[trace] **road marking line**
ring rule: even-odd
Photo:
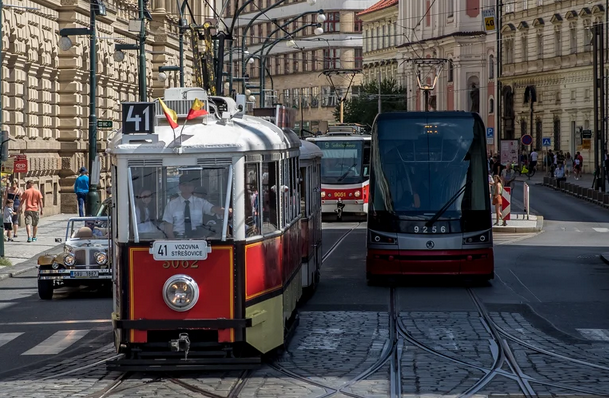
[[[576,329],[582,336],[589,340],[600,341],[609,341],[609,330],[605,329]]]
[[[53,321],[41,321],[19,322],[12,322],[0,323],[0,326],[11,326],[34,325],[46,325],[67,324],[90,323],[111,323],[113,320],[105,319],[96,319],[92,320],[75,320]]]
[[[23,334],[23,332],[18,332],[14,333],[0,333],[0,347],[8,343]]]
[[[603,233],[607,233],[609,232],[609,228],[592,228],[597,232]]]
[[[64,350],[85,336],[90,330],[63,330],[57,332],[47,339],[36,346],[25,352],[21,355],[52,355],[57,354]]]

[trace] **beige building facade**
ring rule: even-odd
[[[592,2],[585,0],[574,0],[567,2],[543,2],[542,6],[535,2],[516,2],[505,9],[502,27],[502,72],[501,76],[503,100],[502,116],[505,138],[519,138],[525,134],[532,134],[533,146],[539,150],[553,149],[573,153],[580,151],[584,159],[584,170],[592,172],[594,157],[594,132],[591,139],[584,139],[582,131],[594,129],[592,29],[593,24],[605,22],[605,12],[603,2]],[[535,87],[537,102],[533,103],[532,128],[531,123],[531,102],[525,103],[525,93],[528,87]],[[550,138],[551,147],[542,147],[543,138]]]
[[[326,0],[318,2],[301,0],[288,0],[266,12],[266,16],[256,17],[259,12],[253,5],[246,9],[235,22],[233,61],[232,68],[225,67],[236,78],[242,78],[246,73],[252,86],[260,86],[261,64],[259,58],[242,68],[243,50],[247,50],[246,59],[252,55],[264,57],[266,97],[265,104],[260,104],[259,88],[248,89],[255,95],[254,107],[268,107],[278,103],[297,109],[297,126],[313,132],[327,130],[328,124],[335,121],[333,113],[341,98],[349,98],[353,88],[361,85],[362,78],[361,71],[363,64],[362,39],[362,21],[356,14],[373,4],[374,0]],[[315,34],[318,12],[322,8],[325,18],[321,25],[324,34]],[[332,82],[322,73],[326,70],[354,71],[332,76]],[[242,85],[236,82],[233,86],[237,93],[244,93]],[[265,0],[259,5],[262,10],[275,2]],[[235,2],[231,0],[226,10],[233,10]],[[231,15],[227,14],[227,23],[232,24]],[[246,29],[252,19],[254,20],[250,28]],[[291,47],[285,45],[292,39]],[[275,39],[283,39],[274,44]],[[242,44],[245,36],[245,49]],[[277,28],[285,25],[284,30]]]
[[[71,37],[74,44],[68,51],[61,51],[58,46],[60,28],[86,28],[89,24],[89,2],[81,0],[34,0],[26,2],[14,1],[12,5],[27,6],[27,9],[5,6],[2,10],[3,79],[2,83],[3,130],[7,130],[11,139],[9,149],[10,155],[25,154],[28,160],[28,172],[14,175],[23,189],[26,180],[34,180],[43,194],[45,201],[45,215],[76,212],[77,206],[73,186],[79,167],[88,166],[89,106],[89,36]],[[121,102],[138,101],[138,59],[136,51],[127,52],[123,62],[114,61],[114,43],[137,43],[137,36],[128,29],[129,21],[138,17],[137,0],[106,0],[107,15],[97,17],[97,120],[112,120],[114,129],[120,128]],[[147,23],[146,66],[147,96],[151,99],[162,96],[166,87],[179,86],[179,75],[172,72],[164,83],[157,79],[159,67],[165,65],[179,65],[177,4],[175,0],[152,0],[148,6],[154,20]],[[107,170],[108,165],[104,153],[110,130],[98,130],[97,144],[102,160],[102,170]],[[192,77],[190,41],[185,37],[185,69],[187,85],[191,85]],[[203,18],[208,13],[201,2],[194,2],[194,14]],[[104,188],[111,184],[107,173],[102,172],[100,191],[103,200],[105,196]]]

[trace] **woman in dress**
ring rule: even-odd
[[[501,178],[497,175],[493,175],[492,196],[492,203],[495,207],[496,217],[496,221],[494,225],[499,225],[499,221],[502,220],[502,225],[507,225],[505,220],[502,219],[502,199],[503,187],[501,182]]]
[[[13,238],[17,238],[17,232],[19,224],[19,214],[17,211],[20,205],[20,199],[23,192],[21,190],[18,186],[17,180],[13,180],[11,185],[6,192],[4,200],[5,204],[7,200],[13,200],[13,207],[14,211],[11,222],[12,222],[13,234]],[[7,221],[5,219],[5,224]]]

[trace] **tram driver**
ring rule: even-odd
[[[165,223],[165,232],[169,239],[194,237],[198,235],[197,230],[203,227],[203,214],[222,216],[224,213],[224,208],[212,204],[205,199],[193,195],[195,188],[192,176],[184,174],[179,178],[179,188],[180,194],[169,202],[166,207],[164,212],[163,219]]]

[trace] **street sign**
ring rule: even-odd
[[[487,31],[493,31],[496,29],[495,18],[495,9],[493,8],[485,8],[487,9],[483,9],[482,16],[483,16],[485,29]]]
[[[97,128],[100,129],[112,129],[113,125],[113,122],[110,120],[98,120],[97,123]]]
[[[592,137],[592,130],[583,130],[582,133],[582,137],[580,138],[587,139],[591,139]]]
[[[28,171],[28,166],[27,155],[23,154],[18,154],[20,155],[15,155],[14,160],[13,172],[16,173],[27,173]]]
[[[521,141],[523,145],[531,145],[533,141],[532,135],[526,134],[521,137]]]
[[[545,146],[549,146],[547,147],[551,146],[551,138],[549,137],[543,137],[542,140],[542,145]]]
[[[154,120],[155,114],[154,102],[129,102],[122,104],[122,130],[123,134],[153,134],[155,126]]]
[[[494,136],[494,128],[492,127],[488,127],[486,130],[487,145],[488,144],[493,144]]]

